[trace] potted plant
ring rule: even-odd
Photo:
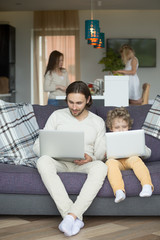
[[[111,48],[109,49],[108,50],[105,57],[102,58],[99,62],[99,64],[104,64],[104,69],[101,70],[104,71],[108,71],[112,73],[114,73],[112,72],[123,68],[124,68],[124,66],[122,62],[120,54],[119,54],[116,52]]]

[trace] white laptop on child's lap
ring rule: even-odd
[[[145,152],[145,134],[143,129],[139,129],[141,130],[134,130],[115,132],[107,132],[106,135],[106,145],[107,159],[112,158],[118,159],[123,158],[125,158],[133,156],[144,156]]]
[[[62,160],[71,161],[77,160],[84,159],[84,133],[82,132],[63,131],[53,130],[40,130],[39,134],[40,148],[40,156],[47,155],[56,159],[57,160]]]

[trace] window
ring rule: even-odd
[[[67,69],[69,77],[69,79],[71,82],[75,81],[75,36],[47,36],[46,38],[45,36],[46,52],[46,64],[47,64],[50,53],[54,50],[56,50],[62,52],[64,55],[64,62],[63,66]],[[69,52],[68,50],[67,48],[69,48]]]
[[[45,36],[45,65],[47,65],[49,56],[52,51],[56,50],[62,52],[64,55],[64,60],[63,67],[66,68],[70,82],[72,82],[76,80],[75,73],[75,36],[71,36]],[[39,47],[40,45],[39,52],[39,76],[40,76],[39,80],[39,84],[40,96],[39,95],[40,100],[40,104],[43,104],[43,88],[44,76],[45,70],[43,70],[42,48],[42,37],[39,37]]]
[[[72,82],[76,80],[80,80],[80,67],[79,44],[79,24],[78,11],[74,10],[70,10],[66,11],[38,11],[34,12],[34,57],[34,66],[33,89],[33,100],[35,104],[47,104],[48,95],[43,91],[44,74],[45,74],[46,67],[50,53],[55,50],[62,52],[64,56],[64,62],[63,66],[66,68],[70,82]]]

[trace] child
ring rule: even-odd
[[[137,177],[141,183],[142,187],[142,190],[139,195],[141,197],[148,197],[152,195],[153,187],[154,189],[148,169],[139,156],[132,156],[132,157],[119,159],[118,160],[114,159],[109,159],[105,162],[108,167],[108,178],[114,193],[115,197],[115,203],[117,203],[125,199],[126,198],[123,179],[122,178],[121,170],[123,170],[132,169]],[[117,131],[127,131],[130,129],[133,122],[128,111],[125,108],[121,107],[120,108],[116,108],[108,112],[107,117],[106,124],[110,131],[116,132]],[[145,147],[145,156],[142,157],[145,158],[149,158],[151,154],[151,150],[146,146]]]

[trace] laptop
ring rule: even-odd
[[[116,158],[114,159],[125,158],[130,157],[135,155],[138,156],[144,156],[145,152],[145,134],[143,129],[139,129],[141,130],[133,130],[118,132],[107,132],[106,135],[106,143],[107,159],[110,158]]]
[[[61,160],[72,161],[79,159],[84,159],[84,132],[61,131],[55,130],[40,130],[39,134],[40,148],[40,156],[47,155],[57,160]]]

